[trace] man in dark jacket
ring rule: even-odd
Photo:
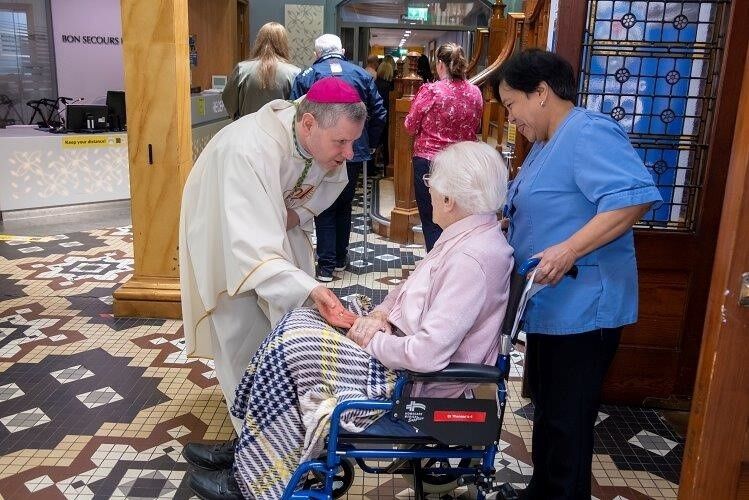
[[[372,76],[364,69],[345,60],[340,37],[330,34],[324,34],[315,40],[315,50],[316,60],[311,67],[297,75],[292,87],[291,98],[296,99],[306,94],[309,89],[316,81],[329,76],[340,77],[354,87],[367,107],[368,121],[361,136],[353,145],[354,156],[352,160],[347,162],[348,184],[333,205],[315,217],[318,258],[316,276],[319,281],[326,282],[332,281],[334,271],[343,271],[346,266],[351,227],[352,203],[359,174],[364,162],[371,160],[371,152],[378,144],[384,127],[387,113]]]

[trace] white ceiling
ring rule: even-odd
[[[382,29],[378,28],[370,30],[370,46],[374,46],[397,47],[403,37],[405,29]],[[429,41],[439,38],[445,34],[445,31],[425,30],[414,29],[410,27],[411,32],[410,36],[406,38],[405,46],[419,46],[426,47]]]

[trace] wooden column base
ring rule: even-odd
[[[371,222],[373,232],[383,238],[388,239],[390,238],[390,225],[381,223],[373,218]]]
[[[390,228],[390,232],[389,236],[392,242],[411,244],[409,243],[414,243],[414,234],[411,227],[419,221],[419,216],[417,208],[409,209],[401,209],[396,207],[391,211]]]
[[[139,278],[133,277],[113,293],[114,300],[113,309],[115,317],[143,317],[173,319],[181,319],[181,299],[179,279],[175,278]]]

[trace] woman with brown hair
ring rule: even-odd
[[[422,177],[429,173],[431,161],[435,155],[450,145],[462,141],[476,141],[482,112],[483,100],[480,89],[466,80],[468,62],[461,47],[454,43],[447,43],[438,47],[436,68],[439,80],[433,83],[426,83],[421,86],[412,103],[410,111],[405,120],[405,127],[410,134],[415,136],[413,152],[414,183],[416,200],[422,224],[422,228],[427,251],[430,251],[443,231],[432,219],[432,206],[429,190]]]
[[[276,99],[288,99],[290,94],[293,82],[300,69],[288,62],[290,53],[287,32],[283,25],[275,22],[270,22],[265,24],[260,28],[253,47],[250,59],[237,64],[222,94],[222,98],[228,114],[235,119],[258,110],[267,103]]]

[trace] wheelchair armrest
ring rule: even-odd
[[[422,373],[407,371],[407,376],[410,380],[426,382],[443,381],[456,381],[478,383],[497,383],[501,378],[501,372],[496,366],[480,364],[460,363],[451,363],[442,370],[436,372]]]

